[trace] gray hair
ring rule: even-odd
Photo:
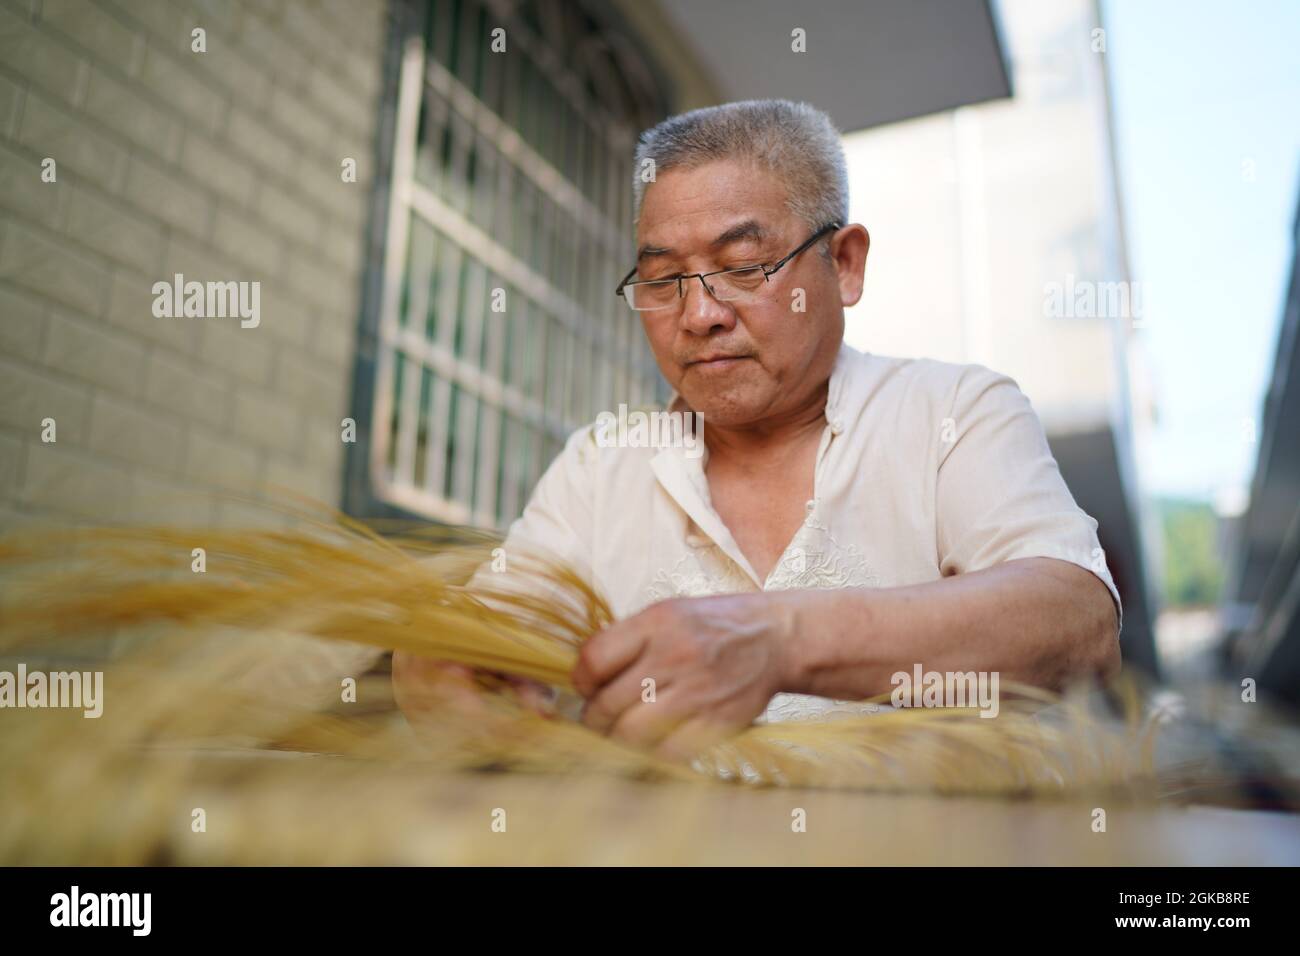
[[[698,109],[668,118],[642,134],[636,151],[633,181],[635,222],[639,220],[646,187],[641,174],[650,159],[656,174],[677,166],[692,167],[723,159],[748,161],[776,175],[787,186],[787,208],[811,229],[817,229],[833,221],[848,222],[848,190],[846,165],[839,133],[825,113],[805,103],[774,99],[734,102]]]

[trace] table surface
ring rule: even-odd
[[[390,768],[370,776],[325,757],[302,761],[265,761],[260,786],[198,786],[194,799],[208,806],[209,832],[195,836],[187,826],[172,830],[176,862],[535,865],[1126,865],[1300,865],[1300,814],[1101,800],[1023,800],[639,782],[611,777],[449,772],[416,767]],[[1098,807],[1105,811],[1105,832],[1093,830]]]

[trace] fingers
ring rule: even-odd
[[[610,737],[652,752],[661,758],[687,764],[710,746],[730,736],[735,731],[731,727],[700,717],[684,718],[671,716],[655,711],[653,705],[647,705],[643,712],[631,707],[615,724],[610,733]]]
[[[393,663],[393,681],[394,697],[399,707],[410,721],[427,724],[439,713],[450,707],[463,713],[482,714],[485,708],[481,692],[478,688],[475,671],[468,666],[411,655],[399,655],[395,652]]]
[[[648,639],[640,619],[641,615],[636,615],[631,618],[611,625],[590,638],[580,649],[578,662],[571,674],[571,680],[575,689],[585,697],[591,697],[597,690],[631,665],[642,653]]]
[[[725,739],[735,733],[732,728],[712,722],[699,719],[692,719],[683,723],[664,737],[655,747],[655,753],[664,759],[687,764],[710,746]]]
[[[653,750],[659,742],[669,735],[682,720],[667,714],[660,708],[658,703],[641,703],[638,698],[638,705],[627,707],[612,723],[607,732],[610,738],[644,750]]]
[[[646,704],[642,699],[642,678],[639,669],[630,667],[595,692],[583,709],[582,724],[601,733],[607,733],[627,710]],[[656,688],[656,693],[661,692],[666,686]]]
[[[458,714],[485,718],[490,712],[489,700],[494,684],[506,686],[522,706],[541,716],[554,716],[555,689],[535,680],[486,670],[398,651],[393,656],[393,679],[394,697],[399,707],[410,721],[431,727],[440,713],[445,717],[449,708]]]
[[[521,704],[540,716],[550,717],[555,715],[556,688],[532,679],[507,675],[503,675],[512,688]]]
[[[468,667],[395,650],[392,662],[392,676],[395,696],[404,710],[409,705],[417,709],[433,702],[436,689],[444,679],[456,677],[467,680],[472,672]]]
[[[688,763],[702,751],[742,729],[744,725],[732,725],[711,717],[689,716],[676,712],[670,695],[666,701],[662,693],[655,703],[637,701],[624,707],[605,732],[611,739],[652,752],[665,759]],[[603,712],[592,721],[604,719]],[[592,727],[584,713],[584,723]],[[596,705],[599,695],[590,703]]]

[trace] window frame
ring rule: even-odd
[[[506,60],[497,71],[484,66],[486,50],[477,57],[482,101],[435,55],[440,43],[446,53],[448,3],[396,0],[391,21],[377,148],[377,177],[351,409],[358,441],[348,447],[343,510],[362,517],[419,518],[502,530],[521,511],[540,473],[573,429],[594,418],[597,403],[660,401],[667,394],[644,340],[626,340],[627,311],[598,302],[594,292],[605,283],[583,275],[583,262],[614,262],[633,247],[629,202],[602,210],[599,196],[583,194],[614,178],[630,180],[635,128],[611,123],[597,101],[581,102],[582,84],[572,77],[547,88],[559,98],[564,127],[552,131],[555,166],[487,104],[494,99],[506,114],[526,106],[513,84],[522,73],[555,75],[565,62],[521,21],[495,0],[466,0],[456,6],[485,11],[487,26],[506,25],[508,42],[531,59],[532,71]],[[586,376],[576,390],[572,375],[549,374],[553,333],[567,342],[561,364]],[[446,123],[469,130],[466,144],[453,143],[449,166],[441,162]],[[506,289],[506,314],[489,311],[492,288]],[[415,246],[418,230],[431,231],[432,261]],[[467,258],[474,260],[480,280],[461,292]],[[478,150],[476,187],[468,189],[468,151]],[[432,163],[418,163],[422,121]],[[553,264],[538,266],[529,252],[541,243]],[[607,164],[592,181],[592,154],[604,154]],[[473,17],[461,16],[454,40],[461,43]],[[461,456],[453,463],[444,451],[454,441]],[[630,385],[621,397],[613,391],[616,380]],[[567,179],[568,170],[579,170],[580,184]],[[537,369],[520,367],[529,352]]]

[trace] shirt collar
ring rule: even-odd
[[[671,447],[661,448],[651,461],[651,466],[660,484],[696,526],[715,542],[761,588],[763,584],[741,552],[733,537],[712,506],[705,470],[709,454],[707,445],[702,445],[702,456],[692,459],[685,456],[683,449]],[[842,341],[829,381],[825,415],[831,435],[840,435],[846,426],[852,394],[851,386],[861,377],[853,374],[856,361],[863,356]],[[669,411],[691,411],[681,395],[674,389],[666,406]]]

